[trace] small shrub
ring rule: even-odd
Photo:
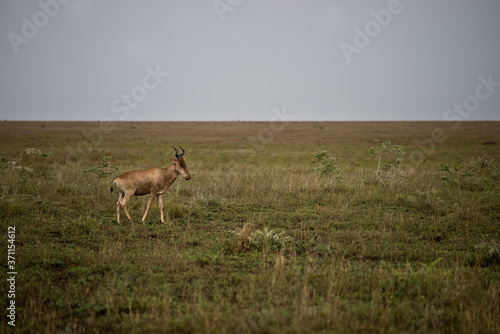
[[[266,227],[262,230],[255,230],[250,237],[250,243],[253,248],[266,252],[270,250],[274,251],[278,251],[284,248],[287,244],[291,242],[291,238],[285,234],[285,231],[281,230],[271,230]]]
[[[320,172],[320,179],[329,178],[329,177],[334,178],[338,178],[342,176],[342,173],[337,165],[338,160],[330,155],[331,154],[324,150],[315,154],[315,162],[320,164],[323,166],[313,169]]]
[[[113,174],[114,171],[118,170],[118,167],[114,166],[108,161],[106,161],[112,157],[106,156],[102,159],[102,165],[96,166],[96,167],[84,170],[83,173],[90,173],[94,175],[97,179],[98,183],[96,186],[97,199],[99,202],[100,196],[100,191],[99,191],[101,179],[108,177]]]
[[[97,177],[96,178],[100,180],[101,179],[107,177],[111,175],[117,170],[118,170],[118,167],[114,166],[108,161],[111,157],[109,156],[105,156],[102,160],[102,165],[97,166],[93,168],[87,169],[82,172],[86,173],[90,173]]]
[[[445,184],[449,186],[453,186],[459,190],[481,191],[495,183],[498,179],[500,168],[499,166],[492,166],[493,160],[489,160],[484,157],[480,157],[466,164],[449,164],[441,165],[440,170],[444,172],[442,179]]]
[[[29,166],[34,162],[33,157],[40,156],[44,158],[50,157],[52,153],[44,153],[38,149],[32,148],[27,148],[16,157],[10,161],[6,157],[2,156],[0,160],[0,170],[18,171],[21,178],[24,182],[26,179],[35,177],[35,169]]]
[[[404,150],[399,146],[391,145],[391,141],[380,142],[377,140],[375,140],[376,146],[370,147],[370,152],[371,156],[377,160],[377,168],[375,172],[377,177],[381,177],[382,173],[387,177],[390,173],[399,175],[403,175],[403,172],[400,168],[400,163],[405,154]]]
[[[452,164],[441,165],[440,170],[445,172],[442,178],[445,184],[455,186],[462,190],[464,183],[470,180],[476,175],[475,166],[471,165],[470,164],[466,166],[462,164],[458,165]]]

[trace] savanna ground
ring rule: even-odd
[[[300,333],[319,332],[500,333],[500,149],[500,122],[435,123],[431,122],[258,123],[254,122],[204,123],[0,122],[0,198],[2,278],[0,285],[1,332],[10,333],[6,309],[8,305],[7,226],[16,228],[16,332],[51,333],[63,332]],[[135,223],[130,225],[122,211],[122,225],[116,224],[116,192],[109,192],[113,178],[126,171],[156,166],[167,167],[174,152],[170,145],[182,145],[192,180],[178,179],[164,197],[168,223],[161,225],[156,201],[144,225],[140,223],[148,197],[133,197],[128,207]],[[386,141],[406,152],[398,165],[395,150],[376,156],[369,150]],[[327,150],[334,168],[323,177],[315,154]]]

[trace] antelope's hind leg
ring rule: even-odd
[[[127,204],[130,199],[132,195],[133,194],[129,194],[125,193],[124,196],[120,202],[120,205],[124,210],[127,216],[127,217],[132,224],[133,222],[133,221],[131,217],[127,208]]]
[[[121,202],[124,196],[124,193],[120,190],[122,189],[118,189],[119,194],[119,198],[116,205],[117,207],[117,223],[120,224],[120,214]]]
[[[154,196],[155,195],[151,194],[148,200],[146,210],[142,219],[142,223],[145,223],[146,218],[149,210],[152,204],[154,197]]]

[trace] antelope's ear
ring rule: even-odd
[[[173,163],[177,162],[176,161],[175,159],[171,158],[170,158]]]

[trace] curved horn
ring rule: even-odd
[[[176,153],[175,154],[176,158],[179,159],[180,157],[178,153],[178,150],[173,146],[172,146]]]
[[[185,154],[185,150],[183,148],[179,146],[182,151],[182,152],[179,156],[178,158],[180,158]]]
[[[182,152],[180,155],[178,151],[174,146],[172,146],[174,149],[176,153],[175,155],[177,159],[180,159],[185,153],[185,151],[182,147],[178,146],[181,148]]]

